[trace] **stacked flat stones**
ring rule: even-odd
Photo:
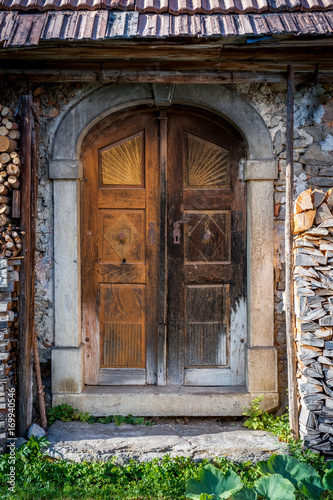
[[[326,193],[320,190],[314,190],[308,189],[302,193],[295,202],[294,211],[294,285],[296,325],[296,337],[298,368],[297,372],[300,401],[300,435],[306,446],[329,455],[333,455],[333,188]]]
[[[16,387],[16,376],[15,372],[17,363],[18,312],[19,282],[20,259],[0,259],[0,454],[5,451],[7,438],[15,436],[15,425],[8,417],[8,401],[11,397],[11,389]]]

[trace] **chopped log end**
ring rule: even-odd
[[[314,208],[313,206],[311,189],[308,189],[300,194],[297,199],[295,203],[296,213],[299,213],[306,210],[311,210]]]
[[[17,142],[9,137],[0,135],[0,152],[5,152],[9,153],[13,151],[18,148]]]
[[[294,216],[294,234],[297,234],[307,230],[311,228],[316,215],[316,210],[308,210],[308,211],[300,213],[296,213]]]
[[[0,153],[0,162],[2,163],[6,163],[10,162],[11,157],[10,156],[8,153],[4,152],[2,153]]]

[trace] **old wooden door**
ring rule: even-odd
[[[92,130],[84,143],[81,156],[84,168],[84,179],[81,198],[82,256],[82,327],[85,350],[86,383],[107,385],[130,384],[152,384],[156,382],[157,322],[158,304],[157,295],[158,247],[156,235],[159,219],[159,161],[158,124],[154,113],[137,111],[126,116],[126,111],[115,117],[105,119]]]
[[[239,166],[244,153],[240,140],[230,127],[224,125],[215,117],[196,112],[177,113],[172,111],[168,115],[168,222],[173,231],[169,230],[168,245],[168,382],[175,385],[198,385],[207,386],[240,385],[244,379],[244,354],[245,324],[240,321],[231,323],[232,312],[236,310],[239,302],[245,295],[246,278],[245,269],[246,247],[245,239],[246,225],[246,210],[245,189]]]
[[[138,111],[106,119],[93,129],[83,146],[84,181],[82,185],[82,286],[83,334],[86,347],[86,384],[139,384],[219,386],[240,385],[244,384],[244,361],[245,317],[239,318],[236,309],[245,296],[245,236],[246,218],[245,189],[240,174],[239,163],[245,152],[241,140],[232,128],[213,116],[179,107],[163,110]]]

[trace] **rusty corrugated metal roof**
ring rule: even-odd
[[[225,14],[234,13],[244,14],[248,13],[277,12],[287,12],[300,11],[304,12],[333,10],[333,0],[0,0],[0,10],[19,11],[46,11],[71,10],[75,11],[84,10],[92,11],[101,9],[110,10],[135,11],[142,13],[157,13],[155,14],[167,13],[175,15],[188,14],[192,15],[197,14]]]
[[[0,12],[0,41],[6,47],[34,46],[42,42],[55,41],[103,40],[121,38],[162,38],[186,36],[193,37],[212,37],[259,36],[276,34],[303,35],[322,35],[333,34],[333,12],[295,13],[283,13],[232,15],[192,15],[185,14],[174,16],[166,13],[160,14],[129,12],[109,12],[101,9],[94,11],[69,11],[27,14],[23,14],[16,12]]]

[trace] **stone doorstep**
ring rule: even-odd
[[[226,457],[236,461],[250,461],[267,460],[272,453],[288,453],[287,445],[278,441],[277,437],[263,431],[255,431],[244,428],[240,422],[223,421],[219,422],[213,419],[194,419],[186,424],[180,424],[173,420],[169,423],[152,426],[135,426],[124,424],[118,427],[114,423],[108,424],[95,423],[91,425],[83,422],[67,422],[57,421],[50,428],[47,437],[50,443],[48,455],[77,462],[86,461],[90,462],[97,461],[105,462],[112,459],[121,464],[133,459],[145,462],[158,458],[160,459],[167,454],[172,457],[181,456],[189,457],[194,461],[198,462],[205,458]]]
[[[145,416],[162,416],[166,417],[185,416],[195,417],[199,416],[212,417],[219,417],[242,416],[244,411],[260,393],[248,392],[244,387],[180,387],[170,386],[166,387],[148,386],[86,386],[81,393],[57,393],[53,394],[53,407],[65,403],[79,410],[97,416],[115,414]],[[263,410],[274,410],[278,405],[278,394],[274,392],[264,392]]]

